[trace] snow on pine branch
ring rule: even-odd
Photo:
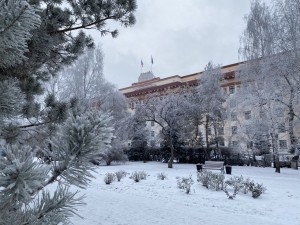
[[[36,10],[25,0],[0,0],[0,54],[1,56],[0,67],[7,67],[12,66],[21,62],[25,57],[23,54],[28,51],[27,46],[27,42],[30,38],[32,36],[30,32],[36,28],[40,25],[40,17],[36,14]]]

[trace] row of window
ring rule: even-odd
[[[244,116],[245,120],[250,120],[251,118],[251,111],[246,111],[245,113],[244,111]],[[231,121],[236,121],[237,119],[237,113],[236,112],[232,112],[231,115]]]
[[[279,148],[282,149],[287,149],[287,140],[279,140]],[[238,146],[238,141],[232,141],[231,144],[233,147]],[[249,148],[253,147],[253,142],[249,142],[251,143],[248,143],[247,147]]]
[[[282,124],[279,124],[277,128],[279,133],[285,133],[286,131],[285,123],[280,123]],[[232,135],[238,134],[237,133],[237,126],[233,126],[231,127]],[[247,132],[247,128],[246,126],[246,130]]]

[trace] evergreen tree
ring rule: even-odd
[[[23,105],[23,113],[28,118],[40,116],[40,111],[46,111],[41,108],[41,104],[36,101],[35,96],[43,93],[42,82],[48,80],[65,66],[70,64],[80,56],[86,47],[93,47],[93,42],[91,37],[85,34],[84,29],[97,29],[102,35],[111,34],[114,38],[118,34],[117,30],[110,30],[107,26],[108,21],[112,20],[118,22],[125,27],[133,25],[135,21],[134,13],[136,9],[136,0],[130,0],[121,1],[117,0],[90,0],[86,1],[64,0],[47,1],[43,0],[15,0],[11,1],[1,0],[0,23],[0,54],[5,56],[5,60],[1,61],[0,66],[0,75],[1,79],[7,79],[13,77],[19,80],[19,85],[25,96],[26,104]],[[61,107],[59,111],[63,114],[67,112]],[[36,126],[44,123],[38,122],[33,125]]]
[[[84,189],[92,177],[92,172],[95,168],[91,161],[100,157],[102,151],[108,148],[113,136],[112,119],[109,113],[90,111],[81,112],[73,99],[70,103],[70,114],[67,113],[68,105],[56,100],[54,94],[46,97],[44,105],[36,102],[36,95],[44,92],[40,82],[47,80],[64,66],[74,61],[84,50],[85,46],[92,47],[92,40],[81,31],[75,35],[70,31],[93,27],[103,34],[110,33],[115,36],[116,32],[106,28],[106,21],[111,20],[119,21],[123,25],[128,26],[134,23],[133,13],[136,8],[135,0],[94,0],[83,1],[67,0],[55,0],[51,1],[41,0],[0,0],[0,132],[1,144],[6,138],[6,145],[1,147],[3,151],[0,157],[0,224],[9,224],[13,225],[26,224],[68,224],[70,216],[76,215],[76,207],[82,204],[82,197],[78,197],[77,192],[70,192],[67,186],[74,185]],[[29,132],[35,127],[47,124],[55,132],[51,133],[49,141],[36,135],[42,144],[38,146],[28,141],[25,135],[20,135],[20,129],[25,129]],[[49,160],[47,165],[36,156],[41,154]],[[49,192],[48,185],[57,183],[55,192]],[[27,118],[29,124],[24,124]]]

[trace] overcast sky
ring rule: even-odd
[[[211,60],[216,64],[225,65],[238,62],[239,60],[238,53],[240,37],[245,27],[244,15],[250,12],[250,0],[137,0],[138,8],[136,14],[136,24],[132,27],[119,29],[119,35],[115,40],[110,37],[100,37],[100,33],[92,33],[96,43],[101,43],[105,55],[104,62],[104,74],[107,80],[115,84],[119,89],[128,86],[137,81],[141,70],[141,58],[144,63],[143,72],[150,71],[152,54],[154,62],[152,70],[155,76],[162,78],[174,75],[178,75],[182,76],[202,71],[207,63]],[[112,27],[120,27],[114,24]]]

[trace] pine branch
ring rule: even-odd
[[[106,17],[106,18],[95,21],[91,23],[75,27],[67,27],[69,28],[53,31],[49,31],[48,34],[50,35],[54,35],[62,33],[64,33],[80,29],[90,29],[89,27],[93,26],[97,24],[105,22],[106,20],[113,19],[117,19],[117,17],[115,16],[109,16],[111,17]]]

